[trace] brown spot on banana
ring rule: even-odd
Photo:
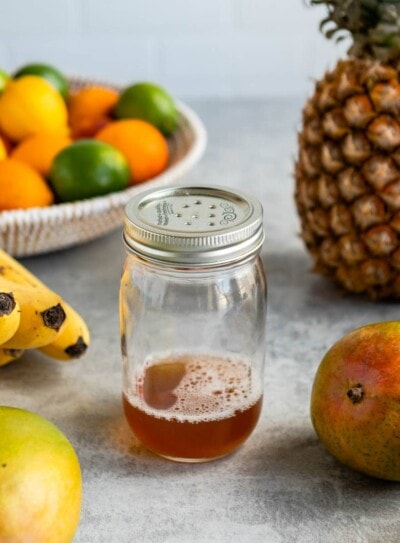
[[[0,292],[0,317],[10,315],[15,308],[16,304],[15,299],[12,293]]]
[[[72,358],[78,358],[83,355],[86,351],[88,347],[88,345],[86,344],[81,336],[79,336],[77,341],[73,344],[64,349],[65,353]]]
[[[51,307],[42,312],[41,313],[45,326],[51,329],[58,331],[61,327],[66,317],[66,313],[60,303],[56,305]]]

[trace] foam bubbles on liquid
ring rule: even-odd
[[[209,355],[183,355],[171,355],[154,359],[148,361],[142,374],[137,377],[135,390],[128,394],[129,401],[132,405],[154,417],[185,422],[204,422],[232,417],[236,412],[246,410],[253,406],[259,399],[262,393],[262,385],[257,377],[253,375],[250,362],[242,359],[216,357]],[[184,365],[185,371],[177,386],[167,392],[176,396],[176,401],[166,408],[157,409],[147,404],[143,396],[143,390],[146,378],[146,371],[153,366],[166,367],[173,364]]]

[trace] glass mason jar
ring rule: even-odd
[[[127,253],[120,289],[121,337],[123,364],[123,402],[126,418],[135,435],[148,449],[171,460],[187,462],[201,462],[221,457],[235,450],[252,432],[258,420],[262,406],[265,345],[266,279],[259,254],[264,238],[261,204],[251,197],[219,187],[174,187],[140,194],[129,202],[126,208],[124,236]]]

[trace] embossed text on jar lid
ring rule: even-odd
[[[176,186],[142,193],[130,200],[125,209],[124,241],[129,250],[148,259],[174,264],[193,266],[206,266],[219,265],[242,259],[258,251],[264,239],[262,207],[257,199],[239,192],[216,186]]]

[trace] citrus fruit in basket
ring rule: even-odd
[[[169,154],[167,142],[159,130],[147,122],[140,120],[129,119],[111,122],[97,134],[96,138],[117,148],[123,153],[127,160],[131,171],[132,181],[135,184],[149,179],[161,173],[166,167],[168,162]]]
[[[0,132],[0,139],[2,142],[5,148],[7,156],[12,150],[14,145],[13,144],[8,137],[4,135],[5,134]]]
[[[71,144],[72,140],[67,135],[62,135],[36,134],[25,139],[16,146],[11,153],[11,157],[27,164],[45,177],[49,175],[52,163],[55,156],[64,148]]]
[[[3,70],[0,70],[0,94],[2,93],[10,80],[10,76]]]
[[[0,135],[0,161],[7,157],[7,148],[5,143],[1,137]]]
[[[37,63],[31,63],[33,64],[28,64],[22,67],[14,74],[14,78],[17,78],[28,75],[33,75],[41,77],[49,82],[61,95],[65,99],[67,99],[69,91],[69,85],[68,81],[64,75],[56,68],[52,66],[47,64]]]
[[[68,134],[67,117],[67,109],[64,101],[59,92],[49,83],[40,77],[36,76],[25,76],[18,79],[10,81],[0,98],[0,128],[11,140],[19,141],[31,135],[39,133]]]
[[[79,200],[103,195],[124,189],[129,185],[130,173],[127,161],[123,154],[117,149],[106,143],[90,139],[83,139],[73,143],[61,151],[54,159],[50,173],[50,181],[57,196],[62,202]]]
[[[0,406],[0,541],[6,543],[71,543],[79,522],[82,497],[82,477],[78,458],[72,445],[63,433],[53,424],[39,415],[22,409]]]
[[[142,119],[152,124],[156,127],[166,136],[171,135],[177,125],[178,119],[178,113],[173,100],[171,96],[161,87],[152,83],[138,83],[125,88],[122,92],[115,109],[115,116],[120,119],[129,118]]]
[[[84,138],[93,136],[111,120],[111,113],[117,102],[119,96],[118,92],[110,88],[104,87],[98,85],[83,88],[71,95],[68,102],[69,122],[73,138]]]
[[[33,207],[44,207],[54,203],[54,196],[45,180],[34,170],[29,166],[10,157],[0,161],[0,211],[16,209],[25,209]]]

